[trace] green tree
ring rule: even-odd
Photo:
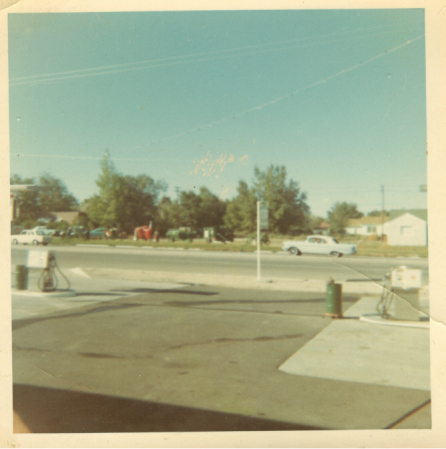
[[[253,189],[257,199],[268,203],[269,207],[269,228],[271,232],[277,232],[282,234],[293,233],[298,233],[308,228],[308,218],[310,209],[306,202],[306,194],[301,192],[298,183],[291,179],[287,182],[287,175],[285,166],[271,165],[263,172],[256,166],[254,170],[254,185]]]
[[[95,184],[99,187],[99,193],[94,195],[88,200],[87,207],[87,212],[91,220],[99,226],[110,227],[115,225],[116,195],[116,186],[118,174],[112,161],[108,150],[100,162],[101,172]]]
[[[187,226],[196,230],[200,228],[207,227],[219,226],[223,224],[223,219],[225,212],[226,204],[215,195],[211,191],[205,187],[201,187],[199,193],[197,194],[193,191],[181,192],[179,208],[180,226]]]
[[[360,218],[364,216],[363,213],[357,210],[357,205],[353,203],[341,202],[337,202],[331,209],[328,213],[328,219],[330,226],[330,230],[332,234],[336,234],[343,235],[345,232],[345,228],[347,225],[348,219],[353,218]]]
[[[38,185],[42,187],[38,195],[38,201],[42,212],[61,212],[74,211],[78,209],[79,205],[75,197],[69,193],[67,188],[63,182],[47,173],[45,173],[38,178]]]
[[[236,230],[246,232],[254,232],[256,228],[256,203],[257,199],[252,189],[249,188],[248,184],[244,181],[240,181],[237,190],[237,196],[228,202],[224,219],[225,225]]]
[[[381,217],[383,211],[384,215],[385,216],[389,216],[389,211],[383,210],[385,211],[378,210],[374,210],[368,213],[367,212],[367,216],[372,217]]]
[[[58,212],[73,211],[77,210],[79,206],[77,201],[73,195],[68,190],[64,183],[46,172],[39,177],[37,181],[33,178],[23,178],[18,175],[13,175],[10,179],[10,185],[36,184],[40,186],[42,190],[36,191],[22,191],[16,193],[16,199],[20,211],[19,216],[19,221],[22,222],[26,220],[35,220],[47,216],[49,212]]]
[[[163,197],[158,204],[157,213],[154,224],[154,228],[159,232],[160,236],[165,236],[168,229],[176,228],[178,205],[176,201],[174,202],[168,197]]]
[[[30,220],[36,220],[39,216],[40,212],[40,208],[38,200],[38,191],[19,191],[14,193],[15,197],[16,204],[19,212],[19,216],[16,222],[22,222]],[[13,175],[10,179],[10,184],[13,185],[35,184],[34,178],[23,178],[18,175]]]
[[[199,227],[210,227],[219,226],[223,225],[224,220],[223,219],[225,213],[226,207],[226,203],[219,198],[210,191],[205,187],[201,187],[199,195],[200,202],[199,221]]]
[[[160,182],[156,182],[150,177],[146,175],[139,175],[135,177],[126,175],[116,177],[116,185],[115,183],[116,194],[115,203],[116,207],[114,220],[117,226],[129,232],[138,226],[147,225],[156,218],[158,199],[160,192],[166,189],[164,183]]]
[[[201,199],[195,192],[191,191],[182,191],[180,195],[179,214],[180,221],[179,224],[181,226],[186,226],[196,230],[200,227],[201,209]]]
[[[155,219],[157,212],[157,207],[160,193],[168,188],[163,181],[156,182],[150,177],[146,175],[132,176],[119,174],[116,170],[109,153],[106,152],[100,164],[101,172],[96,183],[99,188],[99,193],[94,195],[87,201],[86,208],[89,218],[98,226],[111,227],[115,226],[128,233],[132,232],[135,227],[148,224]]]

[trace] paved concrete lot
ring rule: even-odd
[[[79,288],[93,282],[104,294],[94,301],[93,283],[78,297],[50,299],[66,306],[34,313],[36,305],[17,295],[13,295],[13,311],[19,303],[21,312],[13,322],[14,409],[32,432],[123,432],[341,429],[430,428],[430,392],[424,389],[390,386],[317,376],[289,374],[279,370],[280,366],[335,321],[324,317],[325,297],[320,293],[227,288],[219,286],[139,283],[135,281],[78,280]],[[344,310],[359,300],[359,295],[344,294]],[[342,321],[359,325],[358,316]],[[80,301],[83,293],[92,293],[86,301]],[[377,367],[387,361],[373,360]],[[321,370],[325,361],[320,358]]]
[[[377,316],[375,308],[377,300],[373,297],[364,297],[349,309],[344,316],[348,318],[360,316],[370,318],[368,322],[347,319],[337,320],[328,326],[303,348],[299,350],[279,368],[290,374],[334,379],[378,385],[402,387],[430,391],[430,376],[429,329],[428,322],[413,323],[413,326],[426,325],[422,327],[408,327],[412,324],[404,321],[390,322],[386,320],[370,319]]]

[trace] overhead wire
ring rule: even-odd
[[[331,80],[365,65],[385,56],[417,41],[423,37],[420,35],[401,44],[378,54],[366,60],[360,62],[303,87],[287,93],[261,104],[239,112],[230,116],[227,116],[215,121],[183,131],[131,149],[126,148],[125,151],[137,150],[190,134],[204,130],[260,110],[315,87],[326,83]],[[37,155],[33,154],[22,153],[16,156],[41,157],[48,157],[74,159],[100,159],[100,157],[88,156]],[[26,80],[22,83],[43,82],[49,81],[51,79],[45,78],[38,80],[25,79],[30,77],[15,78],[15,80]],[[147,61],[142,61],[138,63],[132,63],[109,66],[105,66],[102,68],[126,66],[129,64],[143,64]],[[246,46],[233,49],[220,50],[222,51],[233,51],[259,46]],[[146,158],[114,158],[125,160],[146,160]],[[106,72],[96,72],[87,74],[93,76],[105,73]],[[276,45],[287,41],[281,41],[275,43],[261,45]],[[82,69],[71,73],[81,72],[95,69]],[[343,34],[354,31],[347,31],[337,34]],[[72,77],[79,75],[84,76],[81,74],[73,74]],[[71,72],[56,72],[60,74]],[[161,58],[165,60],[171,58]],[[374,29],[379,28],[383,27],[374,27]],[[11,83],[12,86],[17,84]],[[62,78],[67,80],[67,77]],[[192,62],[198,60],[194,59]],[[117,150],[118,152],[124,150]],[[276,51],[277,49],[271,50]]]
[[[144,145],[139,148],[157,144],[203,130],[244,116],[253,112],[259,111],[267,107],[292,97],[300,93],[326,83],[331,80],[361,67],[388,55],[417,41],[424,36],[417,36],[416,38],[408,40],[401,44],[378,54],[368,59],[355,64],[340,71],[334,73],[315,82],[301,88],[292,91],[270,100],[262,104],[250,108],[232,115],[224,117],[218,120],[184,131],[175,134]]]
[[[342,32],[332,33],[283,41],[271,42],[256,45],[236,47],[234,48],[182,55],[125,63],[101,66],[76,70],[55,72],[47,74],[41,74],[12,78],[9,83],[10,87],[25,85],[46,83],[84,77],[89,77],[155,68],[199,62],[203,62],[269,52],[274,52],[299,47],[305,47],[313,45],[319,45],[327,43],[327,41],[315,42],[300,44],[297,43],[313,39],[327,38],[339,35],[349,34],[379,29],[390,26],[381,26],[379,27],[371,27],[366,29],[348,30]],[[281,45],[294,42],[294,45],[288,47],[264,49],[266,47]],[[376,35],[376,33],[354,37],[357,39],[363,39]],[[390,34],[398,31],[393,29],[386,31],[381,31],[380,34]],[[263,50],[240,53],[240,51],[255,49],[257,48],[263,48]],[[329,43],[337,42],[341,42],[352,37],[336,40],[330,39]],[[220,55],[209,58],[201,58],[201,56],[212,55]]]

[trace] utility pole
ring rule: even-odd
[[[260,281],[261,277],[260,250],[261,252],[261,229],[269,229],[269,218],[268,203],[260,201],[257,201],[257,280]]]
[[[257,280],[260,281],[261,277],[261,268],[260,259],[261,243],[261,239],[260,235],[261,233],[260,212],[261,202],[257,200]]]
[[[382,201],[381,221],[382,228],[381,229],[381,241],[383,241],[384,229],[384,185],[381,185]]]

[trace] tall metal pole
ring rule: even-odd
[[[261,277],[260,255],[260,201],[257,201],[257,280],[260,281]]]
[[[179,195],[180,189],[178,186],[176,187],[175,188],[177,199],[177,228],[179,228]]]
[[[382,204],[381,221],[382,226],[381,231],[381,240],[383,240],[384,230],[384,185],[381,185],[382,199]]]

